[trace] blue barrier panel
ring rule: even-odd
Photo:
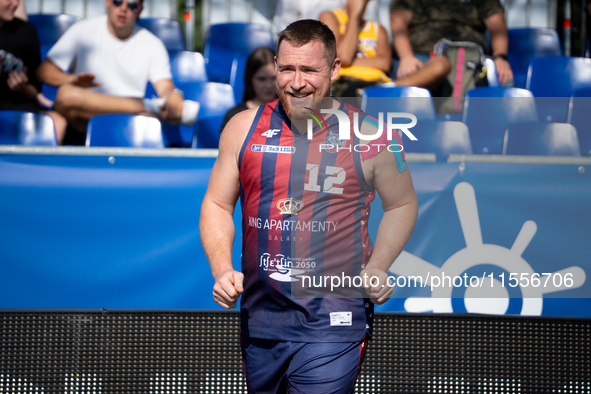
[[[198,227],[200,210],[214,158],[44,155],[4,154],[0,159],[0,308],[97,308],[220,309],[212,300],[213,280],[201,246]],[[590,174],[578,165],[549,165],[493,163],[411,163],[410,167],[419,199],[420,215],[414,233],[405,251],[389,270],[399,276],[427,274],[483,276],[496,284],[504,274],[504,288],[495,287],[492,301],[482,299],[478,289],[453,288],[448,295],[443,288],[432,293],[429,287],[396,289],[395,298],[377,309],[383,311],[487,312],[557,316],[591,316],[591,286],[586,279],[586,272],[591,272],[591,247],[586,241],[591,215],[588,199],[591,194]],[[558,286],[558,277],[564,282],[568,273],[573,274],[573,286],[542,295],[554,285],[509,287],[510,273],[526,273],[530,281],[534,274],[552,273],[550,280]],[[382,212],[378,201],[373,205],[370,226],[373,240]],[[234,249],[234,267],[239,270],[240,243],[239,207],[233,219],[239,227]],[[526,301],[532,294],[537,295],[538,301]]]
[[[217,308],[211,297],[213,280],[201,246],[198,229],[200,205],[204,195],[214,159],[156,157],[114,157],[114,163],[110,165],[108,156],[79,156],[11,155],[0,157],[0,257],[1,265],[0,308],[161,308],[200,309]]]

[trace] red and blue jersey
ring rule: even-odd
[[[352,282],[369,260],[373,247],[368,231],[368,219],[375,192],[365,181],[361,165],[359,142],[351,127],[351,139],[339,139],[339,124],[336,116],[330,116],[322,127],[315,126],[311,140],[305,132],[292,131],[291,122],[278,99],[259,108],[240,153],[240,195],[243,218],[242,268],[245,278],[241,302],[242,336],[296,342],[339,342],[360,341],[372,328],[373,305]],[[357,120],[359,126],[366,115],[357,108],[340,103],[339,110],[347,114],[351,125]],[[330,291],[332,277],[351,281],[338,290]]]

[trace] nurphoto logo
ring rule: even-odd
[[[415,115],[409,113],[389,112],[386,115],[387,140],[393,140],[393,132],[401,131],[411,140],[415,141],[418,139],[408,130],[417,125],[417,119]],[[306,106],[305,109],[309,110],[309,114],[321,128],[324,126],[328,129],[325,118],[320,114],[332,114],[337,117],[339,124],[339,131],[338,138],[341,140],[347,140],[351,139],[351,126],[349,118],[347,114],[337,109],[320,109],[320,113]],[[377,127],[376,133],[372,135],[361,134],[359,130],[359,115],[356,111],[353,116],[354,121],[353,128],[355,134],[359,139],[366,140],[376,140],[382,136],[384,129],[384,112],[379,112],[378,122],[370,122],[371,119],[364,119],[364,121],[368,120],[369,123]],[[307,119],[307,136],[310,141],[312,139],[314,123],[312,119]],[[393,123],[393,119],[400,119],[402,118],[410,119],[411,123]]]

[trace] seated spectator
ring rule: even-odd
[[[499,0],[466,1],[448,0],[391,0],[391,25],[393,46],[400,61],[395,75],[399,78],[411,75],[421,69],[428,58],[436,43],[443,38],[453,41],[466,41],[475,43],[486,49],[486,44],[484,36],[485,30],[489,30],[493,56],[500,85],[507,85],[513,81],[513,73],[507,60],[508,46],[508,33],[504,17],[504,10]]]
[[[275,81],[276,77],[274,60],[275,52],[271,49],[267,47],[260,47],[251,52],[246,61],[244,77],[244,92],[242,102],[234,107],[227,111],[220,129],[220,133],[223,130],[227,122],[236,114],[247,109],[255,108],[277,98]]]
[[[47,113],[52,117],[56,130],[56,136],[59,143],[63,140],[66,127],[66,121],[59,113],[52,111],[47,111],[46,107],[51,107],[52,103],[41,95],[41,83],[35,75],[40,62],[40,46],[36,30],[32,24],[15,17],[20,0],[0,0],[0,110],[16,110]]]
[[[391,52],[386,31],[384,27],[373,21],[365,21],[363,17],[366,6],[370,0],[347,0],[347,4],[342,8],[320,13],[319,20],[325,23],[335,34],[337,45],[337,55],[341,61],[341,67],[338,79],[332,83],[331,88],[334,96],[341,97],[356,97],[358,90],[366,87],[392,81],[387,74],[391,67]],[[435,58],[424,71],[410,78],[406,78],[395,81],[396,84],[429,87],[439,82],[449,71],[449,62],[442,58]]]
[[[147,30],[135,24],[143,9],[143,0],[106,0],[107,15],[78,22],[68,29],[50,50],[45,61],[40,66],[37,74],[44,83],[59,87],[54,108],[68,119],[67,143],[83,145],[88,121],[94,115],[109,113],[151,113],[170,123],[191,125],[195,122],[199,106],[197,102],[183,101],[183,93],[173,85],[168,54],[161,40]],[[152,83],[158,95],[159,99],[143,99],[148,81]]]
[[[273,29],[277,35],[293,22],[303,19],[316,19],[318,15],[325,11],[329,11],[346,5],[347,0],[278,0],[273,19]],[[378,10],[378,1],[372,1],[366,8],[364,15],[364,19],[372,21],[379,21]]]

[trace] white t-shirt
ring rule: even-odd
[[[90,72],[96,75],[95,82],[101,82],[101,86],[92,88],[94,91],[116,96],[140,98],[144,98],[147,81],[154,82],[164,79],[171,79],[169,55],[162,41],[146,29],[136,25],[131,36],[124,40],[118,39],[109,32],[107,26],[107,15],[80,21],[69,28],[49,51],[47,57],[61,69],[71,73]]]

